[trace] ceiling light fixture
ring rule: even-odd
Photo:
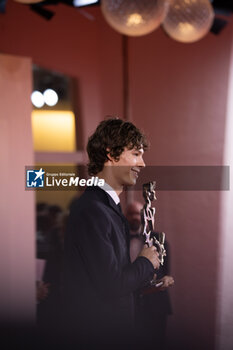
[[[101,9],[104,16],[109,25],[119,32],[126,35],[133,36],[139,36],[144,35],[150,33],[159,27],[166,15],[168,9],[169,1],[170,0],[103,0],[101,2]]]
[[[51,107],[56,105],[58,101],[58,96],[56,92],[52,89],[46,89],[43,94],[45,103],[49,106],[51,106]]]
[[[100,1],[96,0],[73,0],[73,6],[76,7],[81,7],[91,5],[96,4]]]
[[[24,4],[34,4],[39,3],[45,1],[43,0],[14,0],[17,2]]]
[[[180,42],[187,43],[191,43],[199,40],[205,36],[209,31],[212,26],[214,19],[214,11],[211,4],[209,0],[171,0],[169,8],[167,15],[164,20],[162,26],[166,33],[172,38]]]
[[[39,108],[43,107],[44,103],[45,103],[43,94],[39,91],[35,90],[31,95],[31,101],[34,106],[38,108]]]

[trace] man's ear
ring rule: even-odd
[[[117,162],[117,159],[111,156],[110,153],[110,149],[108,148],[106,149],[107,153],[107,157],[110,162]]]
[[[113,160],[113,156],[112,158],[110,154],[110,150],[108,147],[106,150],[107,155],[106,155],[108,159],[108,160],[112,162]]]

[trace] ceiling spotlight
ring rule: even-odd
[[[168,10],[169,0],[102,0],[101,3],[101,9],[104,16],[109,25],[119,32],[126,35],[133,36],[139,36],[147,34],[155,30],[160,25],[164,18]]]
[[[211,4],[209,0],[170,0],[170,4],[169,9],[167,15],[164,20],[162,26],[165,31],[169,36],[178,41],[185,43],[191,43],[199,40],[205,36],[209,32],[214,20],[214,11]]]
[[[43,94],[44,99],[45,103],[49,106],[55,106],[57,104],[58,100],[58,96],[56,92],[52,89],[46,89]]]
[[[73,0],[73,6],[76,7],[81,7],[91,5],[96,4],[100,1],[96,0]]]
[[[44,105],[44,97],[42,93],[36,90],[31,94],[31,101],[32,103],[35,107],[40,108]]]

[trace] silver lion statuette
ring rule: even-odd
[[[156,247],[159,255],[159,260],[161,265],[163,265],[164,261],[164,257],[166,256],[166,251],[164,247],[165,239],[165,233],[163,232],[158,233],[158,238],[157,240],[153,233],[154,229],[154,223],[155,211],[156,211],[154,207],[151,207],[151,202],[156,199],[155,189],[156,183],[157,182],[153,181],[145,184],[143,184],[143,196],[145,200],[145,205],[144,205],[142,210],[141,211],[141,218],[143,231],[142,232],[144,238],[145,244],[147,244],[149,248],[153,245]]]

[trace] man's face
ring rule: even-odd
[[[134,148],[130,150],[126,147],[120,156],[119,161],[117,161],[113,159],[112,162],[113,167],[112,170],[112,174],[114,178],[114,182],[118,185],[120,186],[131,185],[135,185],[141,169],[146,166],[145,165],[143,158],[144,151],[143,148],[139,149]]]

